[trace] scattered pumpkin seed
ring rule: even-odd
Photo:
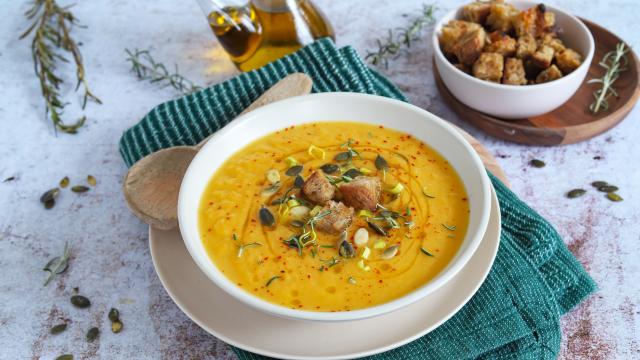
[[[423,253],[428,256],[433,257],[435,256],[424,248],[422,246],[420,249],[422,253]]]
[[[585,194],[587,192],[583,189],[573,189],[566,194],[567,198],[569,198],[571,199],[579,197]]]
[[[380,257],[383,259],[387,260],[391,259],[396,256],[397,253],[399,249],[399,246],[397,245],[393,245],[384,250]]]
[[[62,255],[57,257],[52,258],[45,266],[42,271],[47,271],[50,273],[44,284],[44,286],[48,285],[53,278],[58,275],[64,273],[68,269],[70,254],[68,243],[66,243]]]
[[[96,327],[92,327],[91,330],[90,328],[86,334],[86,340],[89,342],[93,342],[99,335],[99,329]]]
[[[348,282],[353,285],[356,285],[357,283],[357,282],[351,275],[348,279]]]
[[[369,226],[371,228],[376,232],[381,235],[383,236],[387,236],[388,235],[386,231],[379,225],[371,221],[367,221],[367,223]]]
[[[118,320],[111,323],[111,329],[113,333],[117,333],[121,332],[123,327],[123,323],[119,320]]]
[[[348,240],[348,235],[346,231],[341,234],[341,235],[340,239],[338,243],[338,251],[339,255],[345,258],[351,258],[355,257],[355,250],[351,243]]]
[[[88,174],[87,179],[88,184],[94,187],[97,185],[97,181],[95,177],[91,175],[89,175]]]
[[[264,206],[260,208],[259,212],[259,216],[261,223],[265,226],[273,226],[275,223],[275,218],[274,216],[269,209]]]
[[[357,169],[353,168],[348,170],[342,174],[352,179],[356,178],[356,177],[364,175]]]
[[[56,187],[47,191],[41,195],[40,200],[44,205],[48,202],[53,202],[55,199],[59,194],[60,190]]]
[[[389,168],[388,162],[380,155],[377,155],[375,159],[375,167],[379,170],[388,170]]]
[[[74,358],[72,354],[64,354],[59,356],[54,360],[73,360]]]
[[[546,166],[546,164],[544,161],[537,159],[533,159],[530,161],[530,165],[537,168],[541,168]]]
[[[279,279],[282,277],[278,276],[274,276],[270,278],[266,283],[265,287],[269,287],[269,285],[277,279]]]
[[[618,194],[614,192],[611,192],[607,193],[606,197],[610,200],[614,202],[618,202],[623,201],[623,198]]]
[[[340,152],[342,153],[338,153],[334,158],[334,160],[343,162],[346,161],[350,160],[352,158],[352,154],[349,152]]]
[[[64,178],[60,180],[59,185],[62,188],[66,188],[69,184],[70,181],[68,176],[65,176]]]
[[[281,185],[280,181],[275,183],[271,184],[270,186],[266,188],[262,191],[262,195],[267,196],[273,195],[274,194],[278,191]]]
[[[119,320],[119,310],[118,310],[115,308],[111,308],[109,312],[108,313],[108,319],[113,322]]]
[[[89,299],[87,297],[80,295],[73,295],[70,300],[73,305],[79,308],[86,308],[90,307],[91,303]]]
[[[44,205],[45,209],[49,210],[49,209],[53,208],[55,204],[55,200],[51,200],[44,203]]]
[[[598,191],[607,193],[611,193],[616,191],[620,189],[617,186],[613,185],[604,185],[597,188]]]
[[[294,187],[297,188],[302,188],[304,185],[304,180],[301,175],[296,175],[296,176],[294,180]]]
[[[302,172],[303,168],[303,166],[301,165],[295,165],[291,167],[285,172],[285,175],[292,177],[296,176]]]
[[[88,191],[89,189],[89,187],[82,185],[76,185],[72,187],[71,186],[71,191],[72,191],[76,193],[83,193]]]
[[[594,187],[596,188],[600,188],[599,187],[610,185],[606,182],[604,181],[595,181],[590,184]]]
[[[50,334],[55,335],[59,334],[66,330],[67,326],[67,324],[66,323],[62,323],[54,326],[50,329]]]
[[[322,166],[321,165],[321,169],[324,173],[329,174],[333,174],[338,172],[340,168],[339,167],[338,165],[329,163]]]
[[[3,180],[3,182],[10,182],[15,180],[17,178],[14,176],[10,176]]]

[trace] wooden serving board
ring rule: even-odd
[[[598,88],[593,84],[586,84],[587,80],[602,77],[606,70],[597,64],[607,52],[614,50],[616,45],[622,40],[612,33],[596,24],[581,18],[593,35],[596,47],[594,57],[585,80],[574,96],[559,108],[549,113],[537,117],[515,120],[504,120],[481,113],[467,106],[459,101],[451,94],[442,81],[436,67],[432,67],[437,86],[443,98],[456,113],[464,120],[491,135],[505,140],[530,145],[538,145],[549,146],[575,143],[589,139],[605,132],[621,122],[634,106],[640,95],[640,64],[637,57],[632,51],[627,55],[629,62],[627,70],[623,72],[614,85],[619,94],[619,98],[610,98],[608,111],[600,111],[597,115],[593,115],[588,109],[593,100],[593,91]]]

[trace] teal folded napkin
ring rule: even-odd
[[[576,259],[569,251],[556,231],[549,223],[523,202],[501,182],[490,174],[501,207],[502,231],[498,253],[494,264],[486,280],[470,301],[452,318],[430,333],[397,349],[369,357],[371,359],[555,359],[559,352],[561,337],[559,318],[596,289],[595,284]],[[159,149],[177,145],[194,145],[229,122],[269,87],[289,73],[303,72],[314,78],[313,92],[347,91],[374,94],[407,101],[401,92],[383,77],[367,67],[351,47],[337,49],[329,39],[323,39],[259,69],[239,75],[232,79],[184,97],[158,105],[138,123],[124,133],[120,141],[120,152],[126,164],[130,166],[143,157]],[[264,359],[263,356],[233,348],[240,359]]]

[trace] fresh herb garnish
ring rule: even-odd
[[[175,69],[174,73],[170,73],[163,63],[157,63],[150,53],[150,49],[144,50],[138,50],[137,48],[134,50],[124,49],[128,56],[126,60],[131,63],[131,71],[134,72],[139,80],[148,80],[152,83],[159,83],[165,86],[170,86],[182,94],[185,95],[192,93],[201,89],[201,87],[196,85],[179,73],[177,64],[174,64]]]
[[[448,230],[453,231],[457,230],[455,225],[447,225],[443,223],[442,222],[442,226]]]
[[[65,243],[63,254],[50,260],[42,270],[47,271],[50,273],[45,282],[44,281],[44,286],[46,286],[52,281],[54,277],[65,272],[68,268],[70,256],[70,251],[67,243]]]
[[[242,257],[243,254],[245,249],[248,248],[257,246],[261,246],[262,244],[256,242],[252,242],[254,243],[251,243],[239,245],[239,247],[237,255],[238,258]]]
[[[273,283],[276,279],[280,279],[282,277],[278,276],[274,276],[270,278],[266,283],[265,287],[270,287],[268,286],[272,284],[270,283]]]
[[[428,256],[433,257],[434,257],[434,255],[428,251],[423,247],[420,248],[420,249],[422,253],[423,253]]]
[[[622,41],[616,45],[616,49],[605,54],[599,64],[602,68],[606,69],[605,75],[601,78],[590,79],[587,83],[601,84],[601,88],[593,92],[595,100],[590,104],[589,109],[593,114],[596,114],[602,110],[606,112],[609,108],[608,100],[611,95],[618,97],[618,93],[613,86],[620,76],[620,74],[628,69],[628,58],[627,56],[630,50]]]

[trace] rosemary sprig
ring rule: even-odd
[[[413,20],[409,26],[402,28],[398,28],[394,30],[389,29],[388,35],[386,39],[376,39],[378,49],[374,51],[370,51],[366,54],[365,59],[375,66],[384,65],[385,68],[388,68],[388,59],[395,58],[400,55],[401,51],[410,48],[413,42],[418,40],[422,31],[425,26],[433,24],[435,20],[434,13],[437,8],[432,4],[423,4],[422,14]]]
[[[243,254],[245,249],[251,247],[259,246],[263,245],[260,243],[255,242],[251,243],[239,245],[239,250],[238,248],[237,256],[238,258],[242,257]]]
[[[55,257],[52,259],[44,266],[43,271],[49,272],[49,275],[43,285],[46,286],[58,275],[64,273],[68,269],[70,256],[70,250],[67,242],[65,245],[62,256]]]
[[[590,104],[589,109],[593,114],[597,114],[600,110],[607,111],[609,107],[608,98],[612,95],[618,98],[618,94],[613,85],[619,77],[621,73],[627,70],[628,61],[627,54],[629,53],[629,49],[622,41],[616,45],[616,49],[605,54],[599,64],[602,67],[606,69],[605,75],[601,78],[595,78],[588,81],[589,84],[593,83],[602,84],[601,88],[593,92],[594,102]]]
[[[148,80],[152,83],[164,83],[164,86],[170,86],[182,94],[185,95],[192,93],[201,89],[201,87],[196,85],[179,73],[177,64],[174,64],[175,70],[171,74],[164,64],[156,62],[149,50],[142,50],[136,49],[132,51],[125,48],[128,57],[126,60],[130,62],[132,66],[131,71],[134,72],[139,80]]]
[[[73,124],[66,124],[62,119],[62,112],[67,103],[62,101],[59,89],[64,80],[60,75],[55,73],[59,62],[70,62],[59,52],[61,50],[71,54],[76,68],[76,76],[77,80],[76,91],[82,86],[84,91],[82,106],[83,111],[86,106],[88,99],[100,104],[102,102],[89,90],[85,75],[85,71],[81,54],[78,45],[70,35],[73,25],[81,27],[74,15],[69,11],[70,6],[62,7],[57,4],[55,0],[34,0],[33,5],[25,14],[28,19],[33,21],[32,25],[20,36],[20,40],[34,32],[34,36],[31,45],[34,69],[39,81],[46,108],[45,116],[50,117],[56,130],[60,130],[74,135],[87,119],[83,116]]]

